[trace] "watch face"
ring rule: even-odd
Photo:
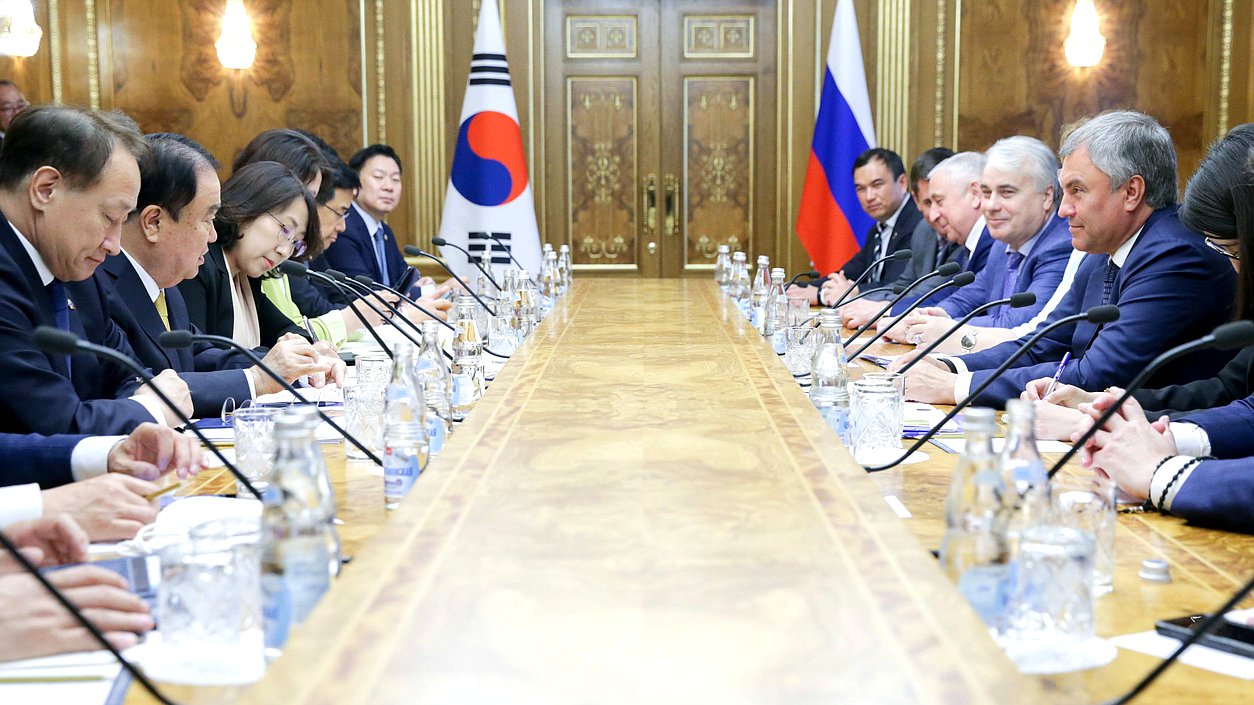
[[[975,345],[975,340],[973,336],[969,333],[963,335],[960,340],[960,344],[965,350],[970,351]]]

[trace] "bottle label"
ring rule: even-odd
[[[442,450],[445,440],[447,434],[447,430],[443,419],[436,415],[435,411],[429,409],[427,416],[427,433],[428,437],[429,453],[431,457],[438,455]]]
[[[385,499],[389,501],[397,501],[407,494],[421,472],[420,459],[417,454],[396,453],[389,449],[384,458],[384,491]]]
[[[291,623],[291,594],[284,576],[272,573],[262,575],[260,582],[262,591],[262,611],[264,624],[265,646],[272,649],[280,649],[285,646]]]
[[[786,331],[781,328],[777,328],[772,332],[771,339],[772,347],[775,353],[781,356],[785,355],[787,350],[786,335]]]
[[[1001,564],[991,564],[972,567],[963,572],[958,581],[958,589],[989,627],[997,627],[1005,605],[1007,580],[1009,575],[1008,566]]]
[[[293,624],[301,624],[329,588],[329,558],[325,537],[318,535],[289,538],[284,543],[284,568],[286,581],[291,595],[291,616]]]

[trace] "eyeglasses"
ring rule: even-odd
[[[297,258],[304,254],[306,250],[306,244],[303,239],[297,240],[292,229],[271,213],[266,213],[279,224],[279,232],[282,238],[288,242],[291,246],[290,258]]]
[[[1240,259],[1239,250],[1235,253],[1233,249],[1239,248],[1239,243],[1234,243],[1230,245],[1220,244],[1214,240],[1208,237],[1203,239],[1207,247],[1220,254],[1232,260],[1239,261]]]
[[[336,210],[329,205],[324,203],[319,205],[333,214],[337,223],[345,221],[349,212],[349,208],[342,212]]]
[[[11,114],[15,115],[30,107],[30,103],[25,101],[17,103],[0,103],[0,114]]]

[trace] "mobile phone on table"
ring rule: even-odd
[[[1249,658],[1254,658],[1254,627],[1223,619],[1219,625],[1209,633],[1204,635],[1195,643]],[[1160,634],[1181,640],[1188,638],[1201,622],[1207,619],[1209,615],[1197,614],[1156,622],[1156,631]]]
[[[414,283],[419,277],[419,272],[416,268],[409,267],[402,276],[394,288],[408,296]]]

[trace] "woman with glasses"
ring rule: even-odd
[[[286,167],[276,162],[262,161],[242,167],[222,187],[220,208],[213,220],[218,239],[209,245],[208,252],[197,276],[180,284],[179,288],[186,302],[191,323],[207,333],[229,337],[247,347],[272,346],[282,335],[293,334],[308,338],[308,334],[282,313],[261,291],[261,279],[288,258],[301,256],[308,248],[319,244],[319,224],[316,203],[303,182]]]
[[[1179,213],[1181,222],[1202,235],[1210,248],[1229,260],[1238,273],[1237,314],[1239,318],[1254,319],[1254,268],[1240,266],[1241,259],[1254,251],[1254,190],[1250,162],[1254,152],[1254,123],[1246,123],[1235,128],[1212,146],[1186,187]],[[1222,406],[1254,394],[1254,347],[1242,349],[1215,377],[1159,389],[1134,391],[1133,396],[1151,419]],[[1058,385],[1037,407],[1038,437],[1067,440],[1083,417],[1078,407],[1096,400],[1102,393],[1086,391],[1070,385]],[[1029,399],[1040,399],[1051,381],[1046,379],[1030,382],[1023,396]]]

